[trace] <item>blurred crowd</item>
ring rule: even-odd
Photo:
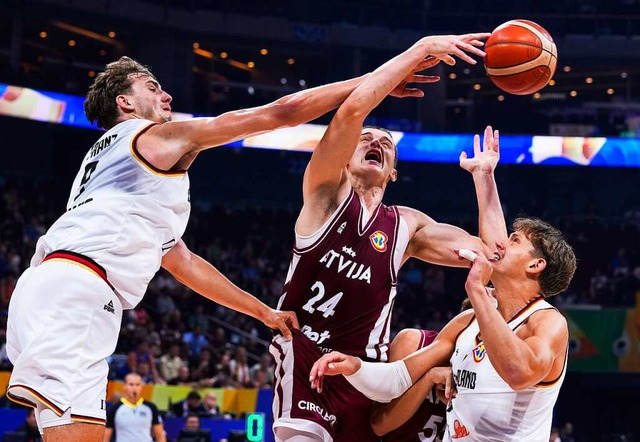
[[[126,312],[116,352],[111,361],[110,379],[121,379],[128,372],[137,371],[147,383],[220,388],[246,387],[269,388],[273,385],[273,373],[266,347],[271,332],[255,320],[212,303],[179,284],[166,272],[160,271],[152,281],[143,302],[135,309]],[[292,210],[248,207],[214,206],[207,210],[194,208],[190,223],[184,238],[189,247],[209,261],[233,281],[271,306],[275,306],[281,293],[290,257],[296,212]],[[606,306],[631,307],[640,288],[640,255],[631,245],[640,243],[640,211],[630,211],[613,221],[594,217],[549,220],[565,232],[579,259],[579,267],[570,290],[551,300],[557,305],[596,304]],[[64,203],[60,195],[55,195],[46,181],[5,179],[0,182],[0,368],[10,369],[4,344],[8,303],[19,275],[28,265],[37,239],[55,219]],[[392,335],[406,326],[438,330],[457,312],[464,295],[465,269],[449,269],[411,260],[401,270],[395,311],[392,324]],[[470,215],[469,220],[457,224],[473,233],[478,230]]]

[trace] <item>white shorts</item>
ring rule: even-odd
[[[116,294],[104,276],[104,270],[92,261],[80,256],[69,255],[48,260],[38,266],[27,269],[19,279],[9,305],[7,333],[7,354],[14,366],[7,391],[7,398],[27,406],[45,405],[62,419],[59,424],[50,421],[47,426],[63,425],[72,421],[104,424],[106,419],[105,405],[108,368],[105,358],[112,354],[115,349],[119,333],[122,315],[122,306]]]

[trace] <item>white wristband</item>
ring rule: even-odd
[[[349,383],[371,400],[378,402],[386,403],[401,395],[412,386],[412,381],[404,361],[400,360],[392,363],[382,363],[362,362],[361,367],[358,371],[351,375],[345,377]]]

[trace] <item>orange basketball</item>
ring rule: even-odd
[[[557,62],[557,49],[550,34],[541,26],[531,21],[525,20],[511,20],[497,27],[485,43],[485,49],[486,55],[484,63],[487,74],[493,83],[506,92],[517,95],[527,95],[538,91],[548,84],[555,71]]]

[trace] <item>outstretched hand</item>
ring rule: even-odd
[[[341,374],[346,376],[351,375],[360,369],[361,365],[360,359],[356,357],[343,354],[339,352],[334,351],[324,355],[315,362],[311,370],[309,379],[312,388],[317,390],[319,394],[322,392],[323,380],[325,375],[332,376]]]
[[[474,65],[477,63],[469,54],[473,54],[483,58],[487,54],[479,48],[484,45],[483,40],[489,37],[491,33],[472,33],[471,34],[455,35],[427,36],[422,40],[428,45],[429,54],[451,65],[455,64],[455,59],[450,55],[454,55],[462,60]]]
[[[441,60],[430,55],[423,60],[414,68],[412,72],[399,83],[389,95],[398,98],[415,97],[419,98],[425,95],[423,91],[417,88],[408,88],[407,85],[411,83],[419,83],[423,84],[436,82],[440,80],[440,76],[430,76],[417,74],[417,73],[436,66]]]
[[[291,341],[292,337],[291,328],[299,329],[299,323],[295,312],[291,311],[284,311],[269,309],[269,310],[262,320],[265,325],[270,328],[279,330],[287,341]]]
[[[492,173],[495,169],[499,160],[500,155],[499,142],[499,134],[498,130],[493,131],[492,126],[487,126],[484,133],[483,145],[481,149],[479,134],[474,136],[474,156],[470,159],[464,151],[459,156],[460,166],[473,174],[477,172]]]

